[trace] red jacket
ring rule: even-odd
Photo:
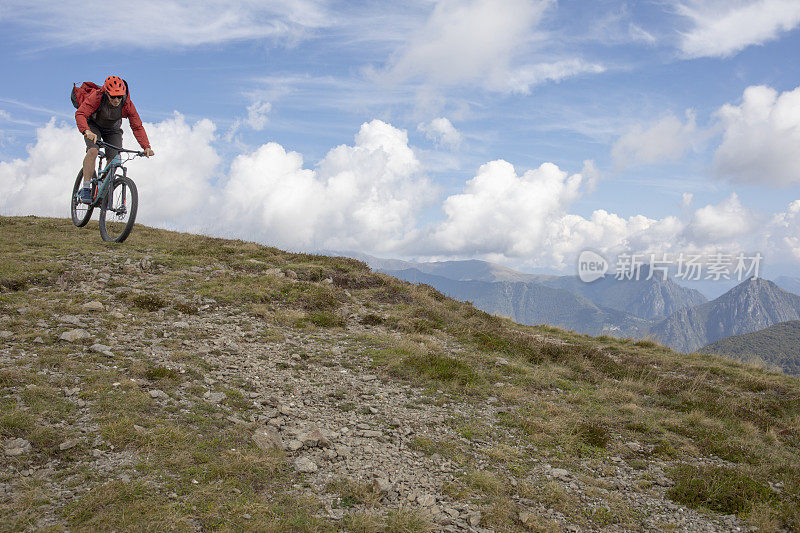
[[[102,99],[103,93],[102,89],[97,89],[88,94],[79,108],[75,111],[75,117],[78,129],[82,134],[89,128],[87,120],[100,106]],[[143,150],[151,147],[138,113],[131,99],[127,95],[122,110],[122,118],[128,118],[130,125],[135,137]]]

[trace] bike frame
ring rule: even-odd
[[[121,169],[123,177],[127,177],[127,169],[124,164],[143,152],[123,149],[98,140],[97,144],[107,147],[111,147],[119,151],[117,155],[102,168],[104,159],[106,159],[105,150],[99,153],[97,174],[91,179],[96,188],[97,194],[91,205],[93,207],[102,206],[102,202],[108,192],[118,169]],[[130,156],[123,162],[120,157],[122,153],[135,155]]]

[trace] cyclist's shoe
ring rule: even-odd
[[[92,191],[90,187],[83,187],[80,191],[80,201],[87,204],[91,204],[93,200],[92,195]]]

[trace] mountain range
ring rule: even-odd
[[[691,352],[725,337],[757,331],[781,322],[800,319],[800,296],[787,292],[771,281],[759,278],[746,280],[715,300],[696,306],[679,310],[653,327],[650,331],[656,340],[678,351]]]
[[[499,281],[491,282],[474,280],[460,281],[430,274],[413,268],[402,270],[380,270],[382,272],[413,283],[424,283],[457,300],[472,302],[477,308],[492,314],[508,317],[521,324],[547,324],[590,335],[641,336],[648,328],[649,322],[633,315],[611,308],[601,308],[588,298],[570,291],[533,282],[523,282]]]
[[[638,279],[618,280],[611,276],[605,276],[588,284],[573,276],[562,276],[540,281],[545,285],[566,290],[583,296],[600,306],[626,312],[639,318],[652,319],[668,316],[681,309],[705,303],[707,299],[699,291],[678,285],[670,277],[664,278],[657,274],[648,279],[647,269],[643,268]]]
[[[455,299],[472,302],[476,307],[487,312],[508,317],[522,324],[547,324],[590,335],[604,334],[624,337],[651,338],[678,351],[691,352],[724,338],[759,331],[779,323],[800,319],[800,295],[800,279],[783,276],[774,282],[764,279],[748,279],[710,302],[699,291],[679,285],[670,278],[656,275],[648,279],[646,267],[640,274],[639,279],[620,280],[608,275],[590,283],[582,282],[578,277],[522,273],[509,268],[480,260],[433,262],[426,263],[384,259],[359,255],[373,269],[415,283],[424,283]]]
[[[382,272],[399,271],[413,269],[425,274],[433,275],[456,281],[514,282],[541,282],[560,277],[555,275],[523,273],[504,266],[489,262],[478,260],[448,261],[434,262],[415,262],[392,259],[384,259],[360,253],[347,253],[346,255],[364,261],[371,269]]]

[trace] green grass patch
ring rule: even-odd
[[[330,328],[337,327],[344,327],[346,324],[346,320],[342,317],[334,313],[322,311],[314,312],[307,315],[302,321],[306,321],[318,327]]]
[[[768,486],[755,480],[746,474],[735,468],[711,466],[713,465],[700,466],[682,465],[672,469],[669,474],[676,484],[667,491],[667,497],[693,508],[707,509],[726,514],[737,514],[747,512],[756,502],[771,502],[773,496]]]
[[[599,448],[605,448],[611,440],[610,432],[605,425],[597,421],[585,420],[578,425],[577,433],[581,441],[587,445]]]
[[[448,385],[473,388],[486,383],[485,379],[471,366],[463,360],[441,353],[430,351],[422,351],[408,352],[401,348],[386,348],[369,352],[375,364],[386,367],[389,373],[393,376],[420,382],[432,381]]]
[[[173,305],[173,308],[181,313],[186,314],[196,314],[199,312],[199,308],[195,305],[187,303],[177,303]]]
[[[143,294],[134,296],[131,301],[135,307],[151,312],[156,311],[167,306],[167,302],[162,298],[153,294]]]

